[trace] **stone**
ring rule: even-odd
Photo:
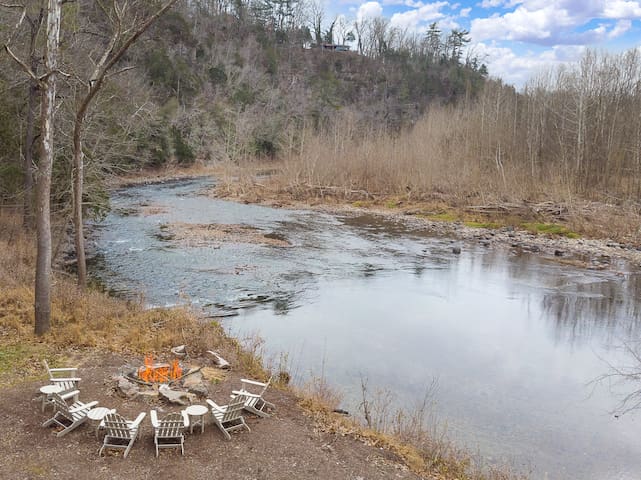
[[[204,382],[204,374],[200,371],[196,371],[196,372],[188,374],[183,381],[183,388],[187,389],[191,393],[203,397],[208,395],[208,389]]]
[[[123,396],[128,399],[135,398],[140,392],[140,387],[123,376],[119,375],[120,376],[114,377],[117,383],[117,392]]]
[[[201,381],[201,383],[193,385],[187,388],[189,392],[196,395],[200,397],[207,397],[209,393],[207,386],[203,383]]]
[[[461,248],[458,246],[456,246],[452,248],[452,253],[456,254],[460,254],[461,252]]]
[[[558,249],[554,251],[554,255],[558,257],[562,257],[564,254],[565,253],[561,250],[558,250]]]
[[[188,392],[180,391],[171,389],[168,385],[162,384],[158,390],[160,395],[166,399],[170,402],[185,406],[188,406],[196,400],[196,395]]]

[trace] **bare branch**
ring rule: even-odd
[[[16,56],[13,52],[9,47],[8,43],[3,46],[5,50],[8,54],[23,70],[28,76],[34,80],[39,82],[40,78],[36,76],[32,70],[23,60]]]
[[[105,78],[110,78],[121,74],[134,69],[137,68],[134,66],[127,66],[117,71],[106,74]]]

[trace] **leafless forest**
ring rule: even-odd
[[[579,63],[538,75],[520,92],[498,80],[487,81],[481,93],[475,98],[466,98],[456,103],[431,105],[412,127],[397,133],[373,126],[364,132],[357,129],[352,114],[339,114],[333,126],[320,133],[308,130],[287,157],[287,177],[291,185],[337,186],[346,190],[356,189],[374,193],[408,195],[420,198],[439,193],[451,194],[464,202],[539,200],[551,199],[560,201],[589,200],[639,207],[641,182],[641,58],[638,49],[617,55],[588,51]]]

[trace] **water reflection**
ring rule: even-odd
[[[623,265],[624,274],[582,270],[550,263],[535,256],[462,244],[462,254],[453,254],[451,239],[428,236],[424,231],[375,216],[330,215],[308,212],[278,210],[209,199],[196,194],[207,182],[197,181],[138,187],[118,193],[113,200],[115,210],[96,233],[102,254],[95,268],[102,283],[118,291],[143,292],[151,304],[161,305],[192,301],[218,317],[240,312],[224,323],[241,335],[260,331],[272,353],[298,352],[296,369],[303,377],[323,366],[334,382],[355,395],[363,373],[376,385],[391,388],[410,399],[421,395],[423,384],[439,377],[439,414],[448,419],[452,436],[490,456],[510,460],[522,466],[534,465],[537,479],[550,472],[549,478],[634,478],[641,469],[641,440],[633,418],[615,422],[608,414],[613,405],[611,394],[601,387],[591,391],[586,385],[607,367],[602,359],[615,363],[620,359],[612,345],[639,337],[640,276]],[[169,238],[159,238],[160,226],[174,222],[248,224],[292,243],[290,249],[248,244],[221,244],[220,248],[176,246]],[[120,215],[144,204],[166,207],[148,215]]]

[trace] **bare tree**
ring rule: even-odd
[[[47,38],[44,59],[44,74],[38,77],[28,63],[21,59],[11,50],[11,38],[4,45],[5,50],[27,74],[30,79],[37,82],[42,93],[40,121],[41,125],[41,154],[35,174],[36,184],[36,211],[37,253],[35,287],[35,335],[42,335],[50,329],[51,302],[52,244],[50,209],[51,180],[54,155],[54,131],[55,105],[58,71],[60,29],[63,0],[48,0],[46,34]],[[22,9],[22,13],[15,28],[16,32],[28,14],[25,5],[2,5]]]
[[[26,125],[23,152],[24,199],[23,200],[23,225],[29,229],[33,228],[33,171],[35,140],[35,129],[36,117],[35,113],[38,101],[39,89],[39,85],[37,80],[33,78],[29,78]],[[29,25],[29,64],[33,73],[37,74],[41,59],[37,49],[37,40],[44,18],[45,10],[43,2],[38,2],[34,11],[27,11],[25,18]]]
[[[85,88],[85,93],[80,99],[76,109],[73,134],[73,161],[74,169],[73,192],[73,215],[75,235],[75,245],[77,260],[78,284],[81,289],[85,288],[87,280],[82,204],[84,180],[84,157],[82,141],[84,122],[91,103],[104,84],[112,69],[122,58],[131,45],[159,18],[179,0],[168,0],[163,4],[152,14],[141,20],[137,20],[133,12],[137,2],[132,3],[126,0],[112,0],[108,6],[98,2],[111,27],[111,35],[108,42],[88,79],[81,81]],[[112,73],[116,74],[128,70],[133,67],[126,67]]]

